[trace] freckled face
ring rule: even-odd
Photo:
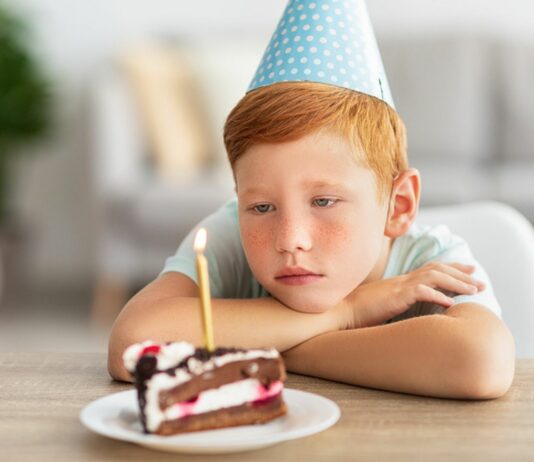
[[[244,250],[251,269],[259,282],[271,295],[293,309],[306,312],[322,312],[338,303],[367,278],[378,263],[384,243],[384,228],[388,204],[379,203],[376,196],[375,176],[370,170],[357,165],[352,156],[350,146],[341,136],[324,132],[316,132],[292,142],[254,145],[235,163],[235,173],[239,205],[239,223]]]

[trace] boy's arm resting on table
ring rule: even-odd
[[[123,352],[129,345],[146,340],[163,341],[188,341],[197,346],[203,346],[201,317],[197,285],[188,277],[179,273],[171,272],[162,275],[143,289],[128,302],[119,315],[112,328],[108,349],[108,371],[114,379],[131,382],[131,377],[124,367],[122,359]],[[222,346],[238,346],[250,348],[261,347],[275,347],[280,351],[284,351],[315,336],[342,328],[342,316],[335,309],[319,314],[300,313],[291,309],[272,298],[259,298],[257,299],[212,299],[213,330],[216,344]]]
[[[513,379],[515,363],[515,349],[513,337],[504,323],[495,315],[483,306],[473,303],[461,303],[451,307],[443,314],[417,317],[389,324],[328,333],[320,335],[284,352],[283,356],[289,371],[368,387],[400,392],[446,398],[485,399],[502,396],[509,388]]]

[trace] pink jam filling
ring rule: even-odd
[[[196,403],[198,400],[198,398],[193,401],[187,401],[180,403],[175,404],[173,407],[176,407],[180,409],[180,417],[184,417],[195,413],[194,410]]]
[[[256,405],[268,400],[279,394],[283,389],[283,382],[279,381],[271,382],[270,388],[267,388],[261,384],[258,384],[256,391],[256,395],[254,399],[247,401]],[[185,417],[191,415],[196,414],[195,408],[202,394],[195,396],[189,400],[174,404],[172,407],[173,411],[178,410],[179,418]]]
[[[276,381],[272,383],[269,388],[267,388],[261,384],[258,385],[257,390],[258,396],[251,402],[263,401],[278,394],[278,393],[282,391],[283,387],[283,383],[280,381]]]
[[[152,354],[156,355],[160,352],[161,348],[161,346],[157,344],[153,344],[146,347],[141,351],[140,356],[141,357],[147,354]]]

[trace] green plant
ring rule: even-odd
[[[7,198],[10,176],[8,170],[8,158],[17,151],[13,149],[17,144],[44,132],[48,125],[50,105],[50,94],[48,82],[42,73],[26,42],[28,31],[24,23],[9,12],[5,6],[0,3],[0,225],[4,223],[7,215]]]

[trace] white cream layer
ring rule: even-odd
[[[127,370],[133,373],[138,361],[141,357],[145,348],[154,346],[159,348],[159,352],[153,355],[157,358],[157,367],[159,370],[163,370],[171,368],[177,365],[195,352],[195,347],[191,344],[187,342],[174,342],[167,344],[148,340],[144,342],[133,344],[127,348],[123,354],[123,362]]]
[[[279,357],[279,353],[275,348],[264,350],[258,349],[248,350],[241,352],[228,353],[219,356],[215,356],[204,362],[192,357],[186,362],[189,369],[193,374],[198,375],[232,362],[244,361],[258,358],[271,359]]]
[[[147,419],[147,427],[149,431],[155,431],[164,420],[172,420],[191,415],[195,415],[230,407],[238,406],[248,402],[252,402],[267,399],[276,395],[283,390],[283,383],[280,381],[273,382],[267,391],[257,379],[246,379],[244,380],[224,385],[216,389],[207,390],[199,394],[197,400],[193,402],[185,402],[177,403],[162,411],[159,406],[158,393],[154,393],[150,388],[147,391],[147,398],[145,410],[145,414]]]

